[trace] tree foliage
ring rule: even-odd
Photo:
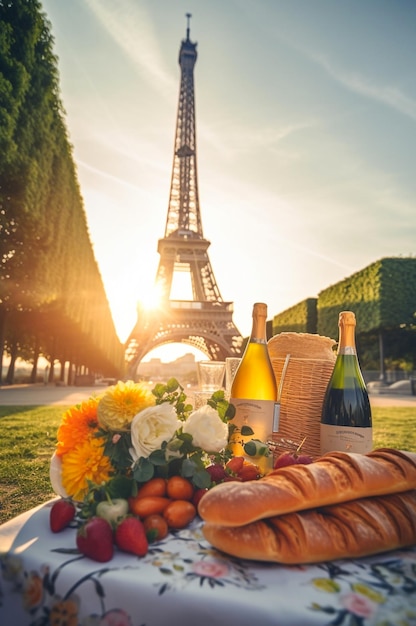
[[[53,40],[48,22],[38,0],[0,0],[0,335],[1,345],[40,345],[44,355],[70,361],[110,375],[120,375],[123,368],[123,349],[117,337],[99,270],[95,260],[88,231],[86,217],[66,128],[64,112],[60,98],[57,59],[53,52]]]

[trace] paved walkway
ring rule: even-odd
[[[61,386],[37,384],[29,385],[22,385],[4,386],[0,387],[0,406],[18,406],[22,405],[26,406],[33,405],[74,405],[87,399],[91,396],[101,394],[107,387],[98,385],[89,387]]]
[[[88,387],[70,387],[51,385],[36,384],[34,385],[22,385],[4,386],[0,387],[0,406],[39,405],[73,405],[79,403],[93,395],[100,395],[107,387],[99,385]],[[372,394],[370,397],[370,402],[372,406],[390,406],[394,407],[405,406],[412,406],[416,407],[416,396],[408,395],[390,395],[384,394],[380,395]]]

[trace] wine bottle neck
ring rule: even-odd
[[[253,320],[252,329],[250,337],[250,343],[260,343],[264,344],[267,343],[266,330],[266,320],[267,314],[265,314],[261,311],[254,309],[253,314]]]
[[[339,330],[339,335],[338,354],[345,354],[356,355],[355,332],[355,324],[342,322],[344,321],[340,319]]]
[[[340,355],[357,355],[356,348],[352,346],[346,346],[342,347],[340,346],[337,353]]]

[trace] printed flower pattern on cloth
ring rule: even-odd
[[[328,572],[328,578],[313,578],[310,583],[329,597],[321,602],[312,603],[311,610],[321,612],[330,617],[329,625],[344,626],[410,626],[416,623],[416,562],[405,559],[409,552],[403,552],[403,559],[389,559],[387,555],[381,562],[375,563],[366,568],[358,561],[352,561],[349,567],[345,561],[342,566],[335,563],[322,564],[320,567]],[[407,599],[403,603],[403,595]],[[351,572],[351,565],[355,570]]]
[[[166,598],[166,607],[173,606],[180,600],[184,603],[198,591],[198,602],[217,604],[219,613],[224,598],[232,598],[239,610],[246,603],[257,608],[261,620],[261,607],[287,606],[286,596],[290,596],[289,606],[293,605],[295,614],[301,616],[302,624],[309,624],[308,616],[320,616],[318,623],[324,626],[414,626],[416,622],[416,549],[395,553],[394,558],[387,554],[363,560],[323,563],[312,566],[281,566],[267,563],[258,563],[227,557],[210,546],[203,538],[200,521],[151,546],[147,556],[141,559],[115,558],[111,563],[98,565],[69,549],[70,539],[59,548],[54,548],[49,556],[45,550],[44,562],[35,569],[26,568],[24,554],[7,554],[0,556],[0,587],[3,597],[18,597],[28,620],[21,626],[48,626],[54,623],[69,626],[135,626],[146,621],[139,619],[141,602],[154,607],[159,598]],[[115,588],[126,586],[130,605],[118,604]],[[283,582],[289,579],[296,582],[288,589]]]

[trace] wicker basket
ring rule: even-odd
[[[320,423],[321,413],[325,392],[334,367],[334,359],[316,359],[290,358],[287,368],[282,389],[281,400],[279,432],[272,437],[277,446],[276,453],[286,450],[295,449],[302,441],[306,437],[305,441],[302,447],[302,452],[316,458],[320,456]],[[271,361],[278,387],[279,386],[282,370],[285,362],[284,358],[271,357]]]

